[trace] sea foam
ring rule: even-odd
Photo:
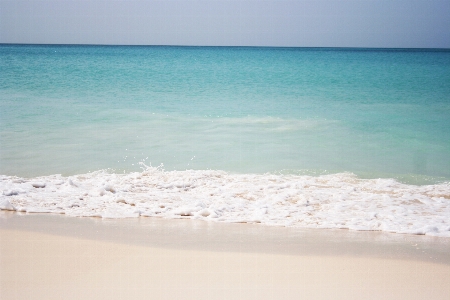
[[[403,184],[391,179],[361,179],[350,173],[343,173],[318,176],[309,176],[270,174],[233,174],[222,171],[207,170],[166,171],[161,167],[144,166],[142,172],[123,174],[100,171],[68,177],[53,175],[27,179],[4,175],[0,176],[0,209],[31,213],[57,213],[80,217],[124,218],[137,217],[189,218],[220,222],[260,223],[266,225],[312,228],[338,228],[356,230],[368,230],[450,237],[450,183],[421,186]]]

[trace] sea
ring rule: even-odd
[[[24,213],[43,212],[107,218],[140,217],[191,218],[219,222],[259,223],[276,226],[373,230],[450,237],[450,49],[303,48],[53,45],[28,45],[0,44],[0,208]]]

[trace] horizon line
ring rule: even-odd
[[[0,45],[11,45],[34,46],[108,46],[131,47],[192,47],[192,48],[196,47],[225,48],[293,48],[316,49],[370,49],[374,50],[378,49],[391,50],[450,50],[450,48],[417,47],[373,47],[351,46],[271,46],[263,45],[265,46],[245,45],[201,45],[163,44],[99,44],[79,43],[34,43],[6,43],[0,42]]]

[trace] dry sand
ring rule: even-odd
[[[224,224],[190,220],[166,220],[147,218],[119,220],[83,219],[54,215],[24,215],[0,211],[0,299],[450,299],[450,239],[374,232],[356,232],[341,230],[305,230],[246,224]]]

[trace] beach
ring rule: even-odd
[[[450,294],[450,115],[450,50],[444,49],[310,48],[272,47],[222,47],[0,44],[0,284],[0,299],[399,299],[448,299]]]
[[[264,226],[256,224],[225,224],[193,220],[171,220],[145,217],[129,219],[74,218],[48,214],[24,214],[2,211],[0,215],[0,270],[0,299],[121,299],[125,298],[146,299],[314,299],[447,299],[450,292],[448,281],[450,274],[450,242],[448,238],[341,230],[301,229]]]
[[[0,300],[25,299],[340,299],[450,299],[450,18],[450,1],[333,1],[196,1],[27,1],[0,1]]]

